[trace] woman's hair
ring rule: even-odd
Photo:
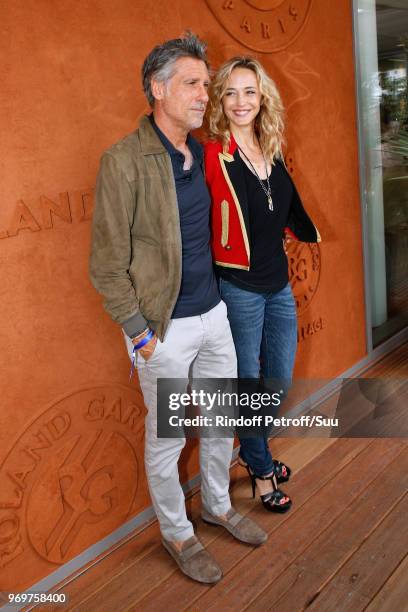
[[[284,123],[283,119],[284,109],[278,90],[274,82],[267,74],[260,62],[253,58],[245,56],[236,56],[227,61],[218,69],[211,82],[209,92],[209,102],[206,115],[206,123],[210,139],[221,140],[224,150],[228,149],[230,138],[229,122],[224,113],[222,103],[222,99],[226,91],[228,79],[235,68],[245,68],[253,71],[257,79],[261,95],[260,110],[255,121],[255,131],[259,139],[262,150],[267,158],[272,161],[276,158],[283,158],[282,152]]]

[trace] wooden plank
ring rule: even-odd
[[[156,546],[159,535],[158,523],[155,521],[147,527],[124,541],[124,543],[100,559],[95,560],[91,565],[83,569],[81,574],[75,575],[51,591],[55,593],[65,593],[68,601],[63,610],[73,610],[78,603],[93,593],[98,586],[107,588],[111,579],[122,572],[128,563],[132,563],[137,559],[141,559],[146,555]],[[48,612],[61,612],[61,605],[47,604],[44,609]],[[42,612],[42,606],[35,606],[35,612]]]
[[[166,551],[160,546],[140,563],[134,565],[111,584],[109,590],[103,589],[83,603],[83,611],[88,608],[102,610],[117,604],[122,609],[133,606],[154,589],[154,598],[149,596],[143,603],[147,608],[152,602],[160,608],[163,599],[167,607],[179,608],[180,598],[192,589],[196,593],[209,588],[192,581],[181,574]],[[253,549],[237,542],[221,528],[207,526],[198,521],[198,536],[209,549],[215,545],[217,558],[227,553],[231,556],[231,563],[237,564],[243,556],[251,553]],[[354,456],[368,445],[370,441],[364,440],[359,442],[342,440],[338,442],[338,452],[330,451],[336,445],[330,445],[327,451],[320,455],[314,460],[320,462],[321,477],[323,481],[332,477],[332,472],[344,462],[350,461]],[[259,503],[254,504],[245,491],[245,497],[235,498],[235,488],[232,492],[233,502],[238,511],[245,513],[249,508],[251,517],[257,518],[264,528],[276,528],[280,521],[286,520],[286,516],[278,516],[264,511]],[[299,493],[300,503],[310,495],[321,485],[321,481],[309,482],[309,486],[305,486],[303,470],[295,475],[292,481]],[[249,488],[249,478],[244,480],[247,491]],[[115,589],[114,599],[111,595],[111,589]],[[326,460],[322,459],[326,453],[330,453]],[[192,599],[188,596],[187,603]]]
[[[289,453],[291,456],[294,449],[296,450],[297,445],[299,440],[295,438],[289,437],[275,437],[270,440],[269,444],[272,453],[275,458],[281,459],[284,455]]]
[[[408,343],[405,343],[394,350],[391,354],[387,355],[364,373],[364,377],[380,377],[378,378],[384,377],[403,378],[408,375]]]
[[[407,606],[408,596],[408,555],[407,555],[380,590],[366,609],[366,612],[391,612],[402,611]]]
[[[356,551],[364,540],[374,531],[405,493],[408,487],[408,449],[396,457],[362,494],[355,503],[348,507],[335,523],[327,530],[320,534],[304,552],[251,603],[248,609],[261,609],[268,610],[271,603],[281,612],[292,612],[293,609],[306,607]],[[381,495],[378,484],[381,480]],[[343,494],[347,495],[347,486]]]
[[[299,438],[295,439],[295,444],[290,449],[279,452],[277,451],[276,447],[282,438],[271,439],[269,444],[273,452],[273,456],[286,463],[292,468],[293,475],[304,468],[319,455],[323,452],[330,446],[336,442],[337,438]],[[290,438],[285,440],[291,440]]]
[[[315,458],[308,469],[297,473],[290,482],[292,496],[296,499],[296,504],[290,514],[281,515],[265,512],[259,504],[253,508],[249,516],[258,522],[270,535],[270,542],[275,538],[275,534],[290,517],[291,513],[302,512],[302,505],[333,477],[333,473],[342,468],[364,449],[369,445],[370,441],[364,440],[338,440],[335,445],[330,445],[325,452]],[[149,610],[156,606],[160,607],[165,605],[171,610],[179,610],[189,606],[191,602],[200,597],[204,592],[218,587],[206,587],[186,580],[182,574],[177,574],[168,579],[137,603]],[[225,574],[253,554],[254,549],[236,541],[224,530],[215,527],[212,529],[220,531],[221,536],[207,548],[218,561],[222,567]],[[198,529],[199,536],[202,523]],[[241,510],[237,502],[236,508]],[[318,471],[319,477],[315,478]],[[225,579],[219,584],[224,584]]]
[[[373,438],[384,437],[405,437],[408,433],[408,427],[406,420],[405,408],[408,400],[408,379],[398,379],[384,381],[381,388],[380,403],[377,407],[374,400],[377,395],[376,385],[371,385],[372,398],[366,397],[365,392],[357,381],[352,381],[341,390],[341,399],[338,393],[319,406],[316,413],[330,414],[339,420],[339,426],[337,430],[332,428],[340,437],[369,437]],[[316,430],[311,429],[311,436]],[[316,412],[312,411],[308,414],[312,415]]]
[[[406,416],[406,407],[408,403],[408,381],[401,383],[393,392],[389,389],[392,396],[384,400],[377,408],[372,404],[369,412],[355,423],[351,429],[345,434],[354,437],[369,436],[373,438],[378,438],[389,437],[400,438],[408,436],[408,424]],[[358,402],[356,408],[358,412]]]
[[[401,451],[404,445],[400,441],[388,440],[381,440],[375,445],[370,445],[359,454],[358,471],[353,461],[341,471],[340,477],[336,476],[320,489],[319,493],[310,497],[300,510],[290,514],[286,520],[276,520],[277,524],[281,523],[267,543],[262,547],[255,549],[232,570],[220,583],[209,590],[194,603],[198,610],[226,609],[232,604],[237,611],[248,605],[301,553],[309,546],[320,533],[334,523],[351,501],[361,495],[364,490],[377,476]],[[320,462],[319,469],[305,471],[308,477],[312,475],[315,481],[320,479],[320,470],[324,469],[324,463]],[[344,496],[344,485],[347,481],[348,495]]]
[[[124,594],[125,586],[131,582],[133,591],[140,595],[158,585],[167,578],[173,579],[174,574],[181,576],[182,580],[190,581],[180,573],[173,561],[159,543],[159,537],[147,561],[144,557],[141,567],[138,563],[128,565],[123,572],[117,573],[111,577],[108,585],[101,584],[99,593],[97,588],[94,589],[95,593],[87,598],[83,598],[82,603],[76,609],[86,609],[91,602],[96,607],[105,605],[105,592],[114,589],[117,597],[121,591],[125,599],[124,604],[128,597]],[[280,458],[287,461],[296,472],[296,465],[302,465],[320,455],[322,449],[332,445],[332,441],[315,439],[310,446],[313,451],[306,452],[302,445],[289,445],[289,450],[278,454]],[[231,497],[237,510],[244,514],[253,510],[259,503],[255,504],[248,494],[249,490],[249,480],[243,468],[236,468],[241,475],[236,485],[231,492]],[[224,535],[222,529],[214,529],[199,522],[199,536],[205,545],[209,545],[213,541]],[[193,521],[199,517],[199,510],[201,506],[200,495],[193,497],[194,503]],[[353,444],[341,444],[346,457],[355,452]],[[280,445],[280,450],[288,446],[284,443]],[[364,447],[369,442],[363,441]],[[109,601],[113,604],[113,599],[109,599]],[[227,533],[227,542],[230,537]]]
[[[100,588],[109,589],[109,583],[122,574],[130,567],[158,548],[160,541],[160,532],[157,520],[127,540],[121,545],[81,574],[65,585],[60,586],[55,592],[65,592],[68,596],[69,602],[65,609],[72,610]],[[52,612],[60,612],[60,606],[48,606],[47,611]],[[193,508],[193,515],[197,515],[198,510]],[[197,495],[193,495],[191,499],[196,500]],[[194,503],[198,505],[198,498]]]
[[[70,585],[65,585],[64,590],[69,592],[72,605],[86,598],[94,591],[106,585],[106,577],[115,576],[133,564],[138,557],[139,552],[143,553],[143,545],[139,548],[145,535],[145,541],[149,541],[149,533],[151,533],[149,546],[147,551],[151,552],[158,540],[159,534],[156,523],[155,527],[150,527],[147,534],[138,534],[136,538],[118,549],[77,578]],[[295,472],[305,466],[311,459],[307,457],[308,454],[313,456],[313,452],[322,452],[324,448],[313,448],[303,445],[305,441],[294,438],[275,438],[270,442],[275,456],[289,463]],[[375,374],[379,375],[383,372],[398,371],[398,368],[408,368],[408,343],[407,343],[386,357],[364,374],[369,377]],[[232,469],[233,497],[239,498],[247,493],[243,490],[248,488],[240,475],[242,473],[240,469]],[[241,512],[252,509],[252,500],[248,499],[248,503],[240,507]],[[332,444],[335,439],[318,441]],[[292,450],[297,447],[298,451],[294,456]],[[308,443],[316,441],[308,440]]]
[[[105,557],[100,561],[69,583],[57,590],[68,594],[70,602],[68,609],[72,609],[82,601],[86,599],[99,589],[108,588],[108,583],[123,572],[146,554],[157,548],[160,541],[160,535],[158,523],[156,522]],[[290,460],[295,461],[297,453],[299,456],[299,462],[300,468],[307,459],[311,460],[312,452],[307,453],[298,453],[296,446],[297,440],[280,438],[273,442],[275,454],[283,460]],[[235,465],[231,470],[231,485],[234,489],[242,487],[247,488],[246,479],[241,477],[247,473]],[[201,503],[199,497],[193,495],[186,501],[188,510],[193,516],[199,516],[199,511],[195,512],[192,504],[198,507]],[[327,446],[327,441],[322,444],[317,443],[313,448],[315,456]],[[54,612],[54,608],[50,607],[50,612]],[[248,512],[252,507],[250,503]]]
[[[84,610],[88,612],[91,608],[88,603],[95,593],[110,593],[114,594],[119,585],[125,584],[134,571],[138,571],[142,568],[140,578],[146,577],[147,582],[155,573],[154,560],[158,557],[159,567],[163,557],[167,561],[165,552],[160,543],[161,539],[158,522],[156,522],[140,534],[131,542],[120,548],[114,560],[110,556],[98,567],[94,568],[82,576],[71,585],[70,599],[67,610]],[[191,498],[190,509],[192,520],[198,519],[199,509],[200,502],[199,495],[195,495]],[[173,563],[168,564],[169,570],[174,571]],[[98,610],[108,609],[101,606]],[[67,589],[62,589],[65,593]]]
[[[407,493],[357,551],[333,578],[309,607],[310,612],[327,612],[340,609],[346,603],[349,609],[357,612],[364,609],[360,604],[361,600],[365,598],[369,601],[374,597],[379,588],[392,574],[406,555],[406,547],[408,539],[408,495]]]
[[[94,592],[98,590],[108,588],[107,581],[123,573],[137,562],[157,548],[159,538],[158,523],[132,538],[72,581],[59,590],[70,593],[71,601],[69,609],[73,609],[77,603],[86,599]],[[317,440],[317,446],[313,447],[315,440],[300,440],[296,438],[275,438],[270,442],[274,452],[274,456],[290,464],[295,473],[307,465],[318,453],[323,451],[326,446],[335,443],[335,439]],[[363,374],[366,377],[383,376],[385,375],[397,378],[408,374],[408,343],[406,343],[384,358]],[[262,510],[258,505],[255,511],[252,500],[247,497],[248,485],[247,481],[242,478],[242,469],[235,468],[231,470],[232,497],[237,499],[234,502],[242,513],[251,512],[260,518],[259,522],[263,521],[264,515]],[[214,543],[218,539],[220,547],[227,546],[230,550],[232,538],[226,534],[217,538],[208,539]],[[303,570],[298,568],[293,564],[295,580]],[[292,490],[293,482],[286,486],[288,493],[292,494]],[[289,578],[289,567],[284,575]],[[204,527],[199,523],[199,532]],[[194,503],[199,504],[199,497]],[[242,547],[238,544],[237,552]],[[187,504],[192,503],[196,496]],[[323,446],[318,446],[323,441]]]
[[[283,608],[280,607],[280,600],[276,601],[272,598],[266,601],[267,607],[262,607],[261,600],[257,598],[255,601],[244,607],[237,608],[236,610],[240,612],[256,612],[258,611],[281,612],[281,609],[287,612],[298,612],[308,610],[310,609],[307,607],[302,607],[300,603],[295,602],[295,605],[291,607],[286,607],[286,602],[283,603]],[[293,564],[279,577],[279,581],[280,589],[285,592],[296,586],[299,581],[304,581],[308,580],[308,574],[302,570],[298,570]],[[330,612],[354,612],[354,607],[349,607],[346,605],[339,606]],[[358,603],[362,606],[362,610],[369,602],[369,598],[361,596]],[[307,605],[308,606],[313,602],[313,598],[311,598]]]
[[[113,550],[114,551],[104,553],[103,557],[94,561],[88,568],[82,568],[80,575],[74,575],[52,592],[63,592],[68,595],[70,603],[68,609],[72,609],[78,604],[100,588],[104,588],[109,580],[120,574],[137,560],[155,548],[160,540],[160,533],[157,521],[139,531]],[[284,460],[287,456],[294,461],[295,457],[292,452],[286,453],[295,448],[298,440],[287,438],[280,438],[273,441],[274,454]],[[235,463],[231,470],[231,486],[246,486],[244,482],[242,468],[238,468]],[[48,612],[59,612],[59,607],[48,606]],[[187,504],[189,510],[195,496],[190,494]],[[316,454],[324,449],[326,445],[316,446],[314,450]],[[303,464],[305,457],[301,457],[300,466]],[[197,505],[200,500],[196,499]]]

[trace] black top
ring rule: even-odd
[[[203,153],[202,146],[189,134],[187,138],[187,144],[193,156],[193,163],[189,171],[182,170],[185,159],[184,155],[174,147],[154,121],[153,114],[149,116],[155,130],[170,156],[174,175],[179,212],[182,243],[182,277],[179,295],[172,314],[172,318],[177,318],[200,315],[207,312],[219,303],[220,298],[213,269],[210,245],[210,224],[209,220],[210,204],[210,197],[203,173]]]
[[[260,185],[258,179],[241,158],[241,167],[244,174],[249,207],[249,237],[251,258],[249,271],[232,268],[218,267],[220,276],[242,288],[252,291],[274,293],[283,289],[288,284],[288,264],[286,255],[283,248],[283,239],[284,229],[287,225],[291,202],[293,194],[293,185],[280,163],[275,164],[269,176],[269,181],[272,191],[273,211],[269,210],[267,197]],[[263,179],[263,184],[267,190],[267,181]]]

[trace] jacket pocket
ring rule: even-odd
[[[147,320],[154,320],[160,318],[160,314],[162,310],[161,297],[163,289],[163,265],[161,251],[159,247],[144,240],[137,240],[134,246],[132,262],[130,268],[130,275],[138,299],[140,311]]]
[[[228,244],[229,230],[229,203],[224,199],[221,203],[221,244],[224,248]]]

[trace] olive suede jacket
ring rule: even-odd
[[[103,154],[97,179],[93,220],[90,263],[90,277],[95,288],[103,295],[105,308],[113,320],[121,324],[126,334],[130,336],[135,335],[149,325],[162,341],[180,290],[182,269],[182,253],[180,224],[175,184],[170,156],[161,142],[147,117],[143,117],[137,130],[114,145]]]

